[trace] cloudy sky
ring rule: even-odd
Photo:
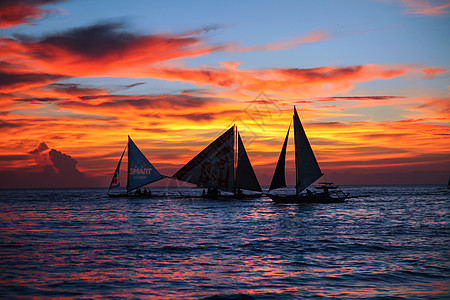
[[[261,184],[267,185],[270,181],[295,105],[326,179],[342,184],[446,183],[450,175],[449,102],[450,1],[389,0],[253,1],[97,1],[80,0],[64,1],[42,0],[17,1],[5,0],[0,3],[0,128],[3,138],[0,150],[0,187],[51,187],[108,186],[129,134],[161,174],[171,175],[197,153],[233,124],[237,125]],[[293,174],[292,139],[288,151],[287,172]]]

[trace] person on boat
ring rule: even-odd
[[[243,196],[243,193],[241,189],[239,187],[236,191],[236,196]]]
[[[203,189],[202,192],[202,197],[205,197],[206,195],[205,189]]]
[[[148,191],[148,195],[147,193],[148,197],[152,197],[152,193],[150,189]]]
[[[144,188],[143,193],[144,196],[147,196],[147,190],[148,189]]]
[[[141,195],[142,194],[140,189],[139,187],[136,191],[136,195]]]
[[[207,196],[213,198],[218,197],[220,194],[219,189],[218,191],[217,187],[213,187],[215,188],[208,188]]]
[[[312,190],[306,189],[307,196],[312,197],[313,195],[314,194],[310,191]]]

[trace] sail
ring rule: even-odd
[[[238,134],[238,159],[236,171],[236,184],[235,189],[243,189],[262,192],[262,190],[249,159],[243,143],[239,133]]]
[[[294,106],[294,130],[295,152],[296,178],[296,185],[297,193],[301,192],[309,186],[315,181],[323,175],[318,164],[309,142],[301,123],[296,110]]]
[[[114,189],[120,187],[120,168],[123,156],[125,152],[126,148],[127,147],[125,147],[119,161],[115,171],[113,175],[113,177],[109,188],[108,191],[109,193],[109,190]]]
[[[275,170],[270,186],[269,191],[275,189],[280,188],[287,187],[285,177],[285,164],[286,150],[288,141],[290,126],[289,126],[282,149],[280,153],[278,161]]]
[[[135,144],[129,136],[128,147],[128,176],[127,191],[133,190],[145,185],[159,180],[164,178],[153,166]]]
[[[201,187],[218,188],[223,190],[232,192],[234,189],[234,130],[235,126],[233,126],[214,141],[192,159],[173,175],[174,178],[195,184]]]

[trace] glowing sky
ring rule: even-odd
[[[197,153],[233,124],[237,124],[261,185],[267,185],[270,181],[295,104],[326,180],[344,184],[446,183],[450,175],[449,102],[450,1],[387,0],[319,1],[64,1],[45,0],[15,1],[3,0],[0,4],[1,51],[0,70],[0,129],[3,137],[0,149],[0,187],[53,187],[108,186],[129,134],[161,174],[171,175]],[[287,173],[293,174],[292,139],[288,151]]]

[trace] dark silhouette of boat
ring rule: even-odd
[[[322,182],[320,186],[314,187],[320,191],[312,191],[307,188],[323,175],[299,118],[295,106],[293,118],[294,128],[295,162],[296,178],[296,193],[292,195],[282,194],[266,193],[275,203],[337,203],[344,202],[349,195],[341,191],[338,186],[332,184],[327,182]],[[290,126],[289,126],[277,164],[275,170],[269,190],[269,192],[273,190],[286,187],[285,174],[285,164],[286,150],[288,141]]]
[[[195,184],[199,187],[204,189],[202,195],[180,195],[186,198],[229,199],[243,199],[258,198],[262,196],[262,190],[249,159],[240,135],[235,125],[234,125],[215,140],[192,159],[172,176],[171,178]],[[235,158],[237,154],[237,165],[235,166]],[[248,193],[248,191],[253,192],[258,193]],[[237,153],[235,151],[237,147]]]
[[[162,197],[166,194],[159,194],[153,193],[149,190],[145,189],[141,190],[141,187],[164,178],[166,176],[161,175],[158,171],[149,161],[128,135],[128,142],[120,158],[112,179],[108,192],[108,196],[113,197],[124,197],[143,198]],[[116,190],[120,187],[120,168],[123,156],[128,148],[127,182],[126,189],[126,193],[111,193],[111,191]]]

